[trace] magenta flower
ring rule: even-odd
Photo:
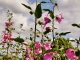
[[[53,56],[53,54],[51,52],[49,53],[44,54],[44,55],[43,59],[46,60],[52,60]]]
[[[40,42],[36,42],[35,47],[38,49],[40,49],[42,46]]]
[[[49,27],[47,27],[45,28],[47,32],[50,32],[51,30],[51,28]]]
[[[40,49],[36,49],[35,51],[35,55],[36,54],[42,53],[42,50]]]
[[[9,23],[7,22],[5,22],[5,26],[8,27],[9,25]]]
[[[8,38],[8,35],[4,35],[3,39],[4,39],[5,42]]]
[[[32,58],[31,55],[32,54],[27,54],[26,58],[24,59],[27,60],[34,60],[33,56]]]
[[[48,13],[45,18],[44,16],[44,25],[45,27],[47,23],[48,24],[50,21],[50,19],[48,17]]]
[[[56,21],[59,23],[61,23],[62,19],[64,19],[62,15],[63,14],[60,14],[56,16]]]
[[[65,55],[66,53],[66,56],[70,59],[76,58],[74,57],[76,56],[75,53],[74,49],[67,49]]]
[[[46,50],[50,50],[51,48],[51,46],[48,42],[44,44],[45,51]]]

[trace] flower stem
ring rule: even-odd
[[[43,33],[43,26],[41,24],[42,36],[42,46],[44,46],[44,42]],[[42,55],[44,55],[44,51],[43,53],[44,49],[42,47]]]
[[[35,27],[34,38],[34,44],[36,41],[36,28],[37,18],[35,16]],[[35,45],[33,48],[33,56],[35,59],[35,51],[34,53],[35,49]],[[36,0],[36,6],[37,8],[37,4],[38,0]]]
[[[52,31],[53,41],[54,43],[54,19],[53,17],[52,24]],[[56,6],[53,6],[53,16],[54,14],[54,7]]]
[[[9,48],[9,43],[7,43],[7,60],[8,60]]]

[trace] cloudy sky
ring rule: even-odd
[[[8,18],[7,17],[7,10],[10,10],[13,14],[13,22],[15,22],[14,27],[17,29],[14,31],[17,32],[19,31],[19,24],[22,23],[24,24],[23,29],[25,29],[25,32],[22,32],[22,35],[20,36],[24,37],[28,36],[29,32],[29,28],[32,27],[34,27],[34,17],[29,14],[29,10],[25,8],[25,7],[20,4],[23,3],[32,7],[33,10],[35,10],[35,5],[36,7],[35,2],[35,0],[0,0],[0,33],[4,30],[5,26],[6,25],[4,25]],[[60,32],[64,32],[71,31],[71,33],[64,37],[68,38],[66,37],[73,38],[78,38],[80,35],[80,29],[76,27],[72,27],[71,25],[72,23],[76,23],[80,24],[80,20],[79,22],[80,18],[80,0],[73,0],[75,1],[71,0],[56,0],[57,4],[58,2],[59,8],[60,11],[57,10],[57,8],[55,8],[55,15],[62,13],[64,17],[63,21],[60,23],[62,24],[60,24],[55,21],[55,27],[58,29],[54,31]],[[52,8],[51,4],[45,4],[47,5],[42,5],[43,8],[46,7],[44,8],[48,8],[52,9]],[[14,36],[19,36],[15,33],[14,33]],[[44,0],[45,1],[50,1],[48,0]],[[37,2],[41,1],[43,0],[38,0],[40,1]]]

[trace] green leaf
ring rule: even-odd
[[[48,2],[43,1],[40,3],[46,3]]]
[[[68,41],[75,42],[75,40],[74,40],[70,40]]]
[[[42,9],[45,11],[49,11],[50,13],[50,10],[48,9]]]
[[[78,24],[74,24],[76,23],[72,24],[72,26],[78,26]]]
[[[31,42],[33,39],[31,36],[30,38]]]
[[[31,10],[33,9],[31,7],[26,5],[22,3],[22,5]]]
[[[70,33],[72,32],[63,32],[58,35],[60,36],[65,35]]]
[[[78,24],[75,23],[71,25],[79,28],[80,28],[80,24]]]
[[[42,11],[41,4],[38,4],[35,11],[35,16],[36,18],[40,18],[42,15]]]
[[[54,12],[52,11],[50,11],[50,16],[53,20],[54,16]]]
[[[24,39],[19,37],[15,38],[13,40],[20,43],[24,42]]]

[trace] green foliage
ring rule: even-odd
[[[76,56],[80,56],[80,50],[78,49],[77,48],[76,55]]]
[[[19,37],[15,38],[14,37],[14,41],[21,43],[24,42],[24,39]]]
[[[63,47],[64,49],[69,48],[73,48],[73,47],[69,41],[67,41],[69,40],[64,38],[60,37],[58,38],[56,38],[54,42],[54,44],[57,48],[57,45],[59,49]],[[58,42],[57,43],[57,41],[58,41]]]
[[[49,3],[45,1],[41,1],[43,2],[39,2],[42,3]]]
[[[50,11],[50,16],[53,20],[54,16],[54,12],[52,11]]]
[[[72,26],[80,28],[80,24],[73,23]]]
[[[31,7],[26,5],[22,3],[22,5],[29,9],[29,10],[33,10],[32,9]]]
[[[38,4],[35,11],[35,16],[36,18],[40,18],[42,15],[42,11],[41,4]]]
[[[42,10],[50,12],[50,10],[48,9],[44,9]]]
[[[60,36],[65,36],[67,34],[72,33],[70,32],[63,32],[58,35]]]

